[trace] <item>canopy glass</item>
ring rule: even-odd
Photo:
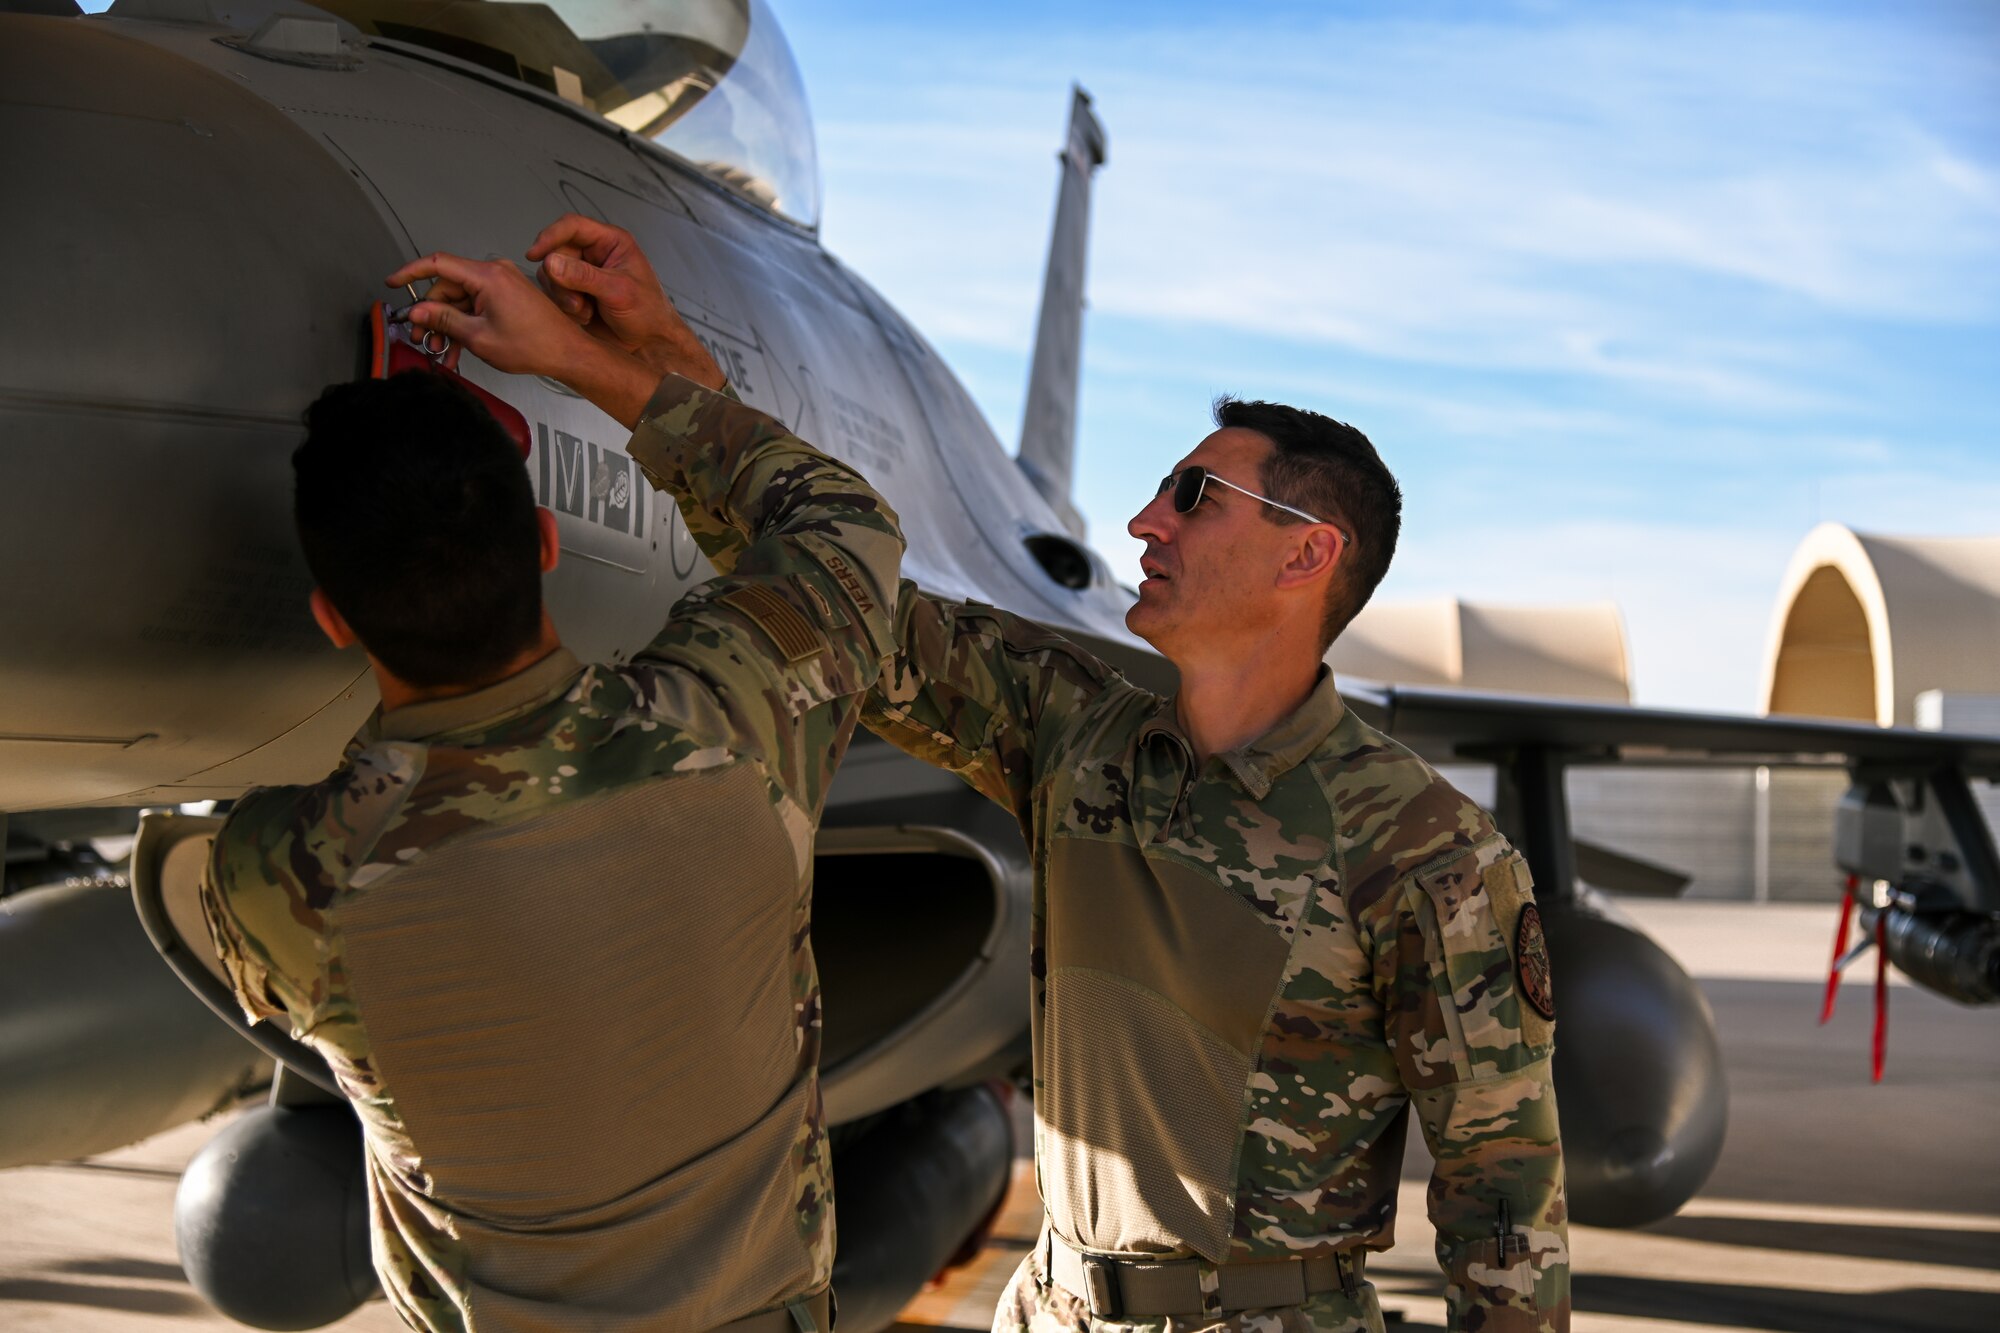
[[[449,54],[555,93],[669,149],[746,198],[798,224],[816,228],[819,214],[818,173],[812,125],[803,85],[786,39],[763,0],[548,0],[544,3],[510,3],[503,0],[311,0],[365,32]]]

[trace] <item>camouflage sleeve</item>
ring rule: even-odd
[[[240,1005],[251,1022],[270,1019],[299,1037],[311,1033],[327,1016],[324,920],[294,879],[281,868],[298,836],[284,829],[282,790],[250,792],[237,806],[214,839],[200,897],[210,937]]]
[[[839,717],[803,726],[798,721],[832,700],[857,696],[876,680],[891,642],[891,611],[904,543],[894,511],[855,471],[798,439],[771,417],[722,393],[672,375],[662,380],[629,449],[655,486],[674,495],[690,532],[723,575],[694,590],[676,606],[666,629],[634,664],[680,665],[719,690],[730,742],[761,753],[782,785],[817,811],[838,752]]]
[[[1561,1333],[1570,1323],[1569,1264],[1563,1166],[1551,1070],[1554,1007],[1539,919],[1525,862],[1504,839],[1495,833],[1474,846],[1418,869],[1377,902],[1378,918],[1369,923],[1375,951],[1375,986],[1382,1003],[1389,1041],[1436,1164],[1428,1195],[1452,1328],[1504,1333]]]
[[[1058,760],[1070,729],[1081,709],[1120,677],[1107,664],[1041,625],[979,603],[950,601],[930,596],[905,580],[897,601],[894,650],[878,687],[868,695],[862,709],[862,725],[910,755],[958,774],[979,792],[1015,813],[1026,827],[1034,790]]]
[[[886,645],[889,598],[894,589],[904,543],[895,513],[858,473],[791,434],[777,420],[737,399],[730,390],[714,391],[677,376],[666,376],[647,407],[629,449],[655,487],[674,495],[691,536],[723,575],[738,573],[751,551],[773,539],[818,538],[813,554],[826,564],[848,599],[882,608],[879,621],[864,628]]]

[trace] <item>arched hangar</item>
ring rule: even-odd
[[[1621,703],[1630,702],[1630,659],[1622,618],[1616,604],[1610,602],[1553,606],[1508,606],[1446,598],[1368,604],[1342,633],[1325,658],[1337,674],[1371,681],[1420,686],[1440,686]]]
[[[2000,537],[1906,538],[1863,534],[1836,523],[1823,523],[1810,532],[1792,558],[1775,608],[1767,647],[1763,700],[1766,713],[1812,715],[1871,721],[1883,726],[1916,724],[1916,695],[1933,689],[1948,694],[2000,695]]]

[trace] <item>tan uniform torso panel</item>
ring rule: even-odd
[[[787,969],[800,868],[757,765],[742,763],[642,784],[459,836],[331,910],[378,1083],[396,1106],[402,1129],[369,1124],[394,1207],[448,1215],[465,1245],[472,1312],[482,1327],[497,1325],[498,1308],[574,1299],[580,1282],[602,1302],[700,1328],[717,1293],[787,1289],[807,1279],[810,1260],[791,1223],[788,1160],[811,1094],[811,1072],[800,1073]]]
[[[1165,850],[1148,854],[1132,842],[1064,836],[1052,840],[1048,879],[1065,890],[1047,895],[1045,945],[1049,966],[1040,1045],[1047,1063],[1037,1104],[1043,1151],[1057,1166],[1042,1173],[1049,1212],[1108,1250],[1153,1252],[1186,1248],[1217,1257],[1226,1250],[1233,1225],[1236,1169],[1246,1086],[1287,956],[1287,941],[1239,896]]]

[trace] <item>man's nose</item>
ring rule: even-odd
[[[1171,540],[1174,521],[1177,516],[1171,506],[1170,494],[1164,492],[1157,495],[1134,516],[1127,526],[1128,534],[1137,539],[1164,542]]]

